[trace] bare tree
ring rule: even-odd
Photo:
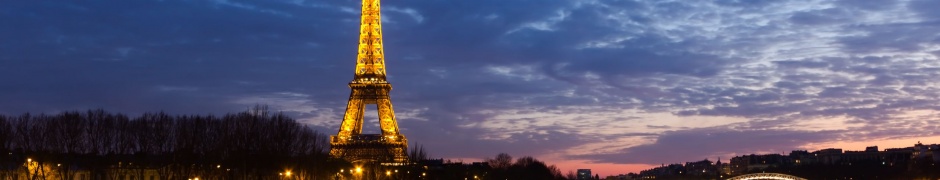
[[[413,163],[417,163],[426,160],[428,160],[428,155],[423,145],[420,145],[416,143],[411,149],[412,149],[408,156],[409,156],[409,160],[413,162]]]
[[[12,125],[11,123],[6,116],[0,115],[0,150],[9,150],[12,145],[13,130],[14,130]]]
[[[495,169],[502,169],[504,170],[509,168],[512,164],[513,159],[509,154],[505,153],[500,153],[493,159],[487,159],[488,164]]]

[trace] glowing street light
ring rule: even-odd
[[[362,172],[362,168],[360,167],[356,167],[355,171],[357,172],[355,173],[361,173]]]

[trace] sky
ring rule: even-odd
[[[515,157],[530,156],[559,166],[564,172],[586,167],[603,176],[633,172],[664,164],[703,160],[727,160],[736,155],[812,150],[834,147],[853,151],[876,145],[882,148],[907,147],[920,141],[926,144],[940,143],[940,10],[940,0],[803,0],[799,1],[751,0],[680,1],[672,0],[388,0],[381,4],[388,80],[393,86],[391,97],[401,130],[411,143],[422,144],[433,157],[469,162],[507,153]],[[128,114],[162,111],[174,114],[221,114],[243,111],[257,104],[267,105],[327,134],[336,134],[350,91],[347,85],[354,73],[361,0],[160,0],[28,1],[0,0],[0,114],[47,113],[98,108]],[[365,132],[378,133],[376,113],[372,107]]]

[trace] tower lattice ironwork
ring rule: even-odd
[[[382,40],[380,0],[362,0],[362,9],[359,44],[356,68],[354,79],[349,83],[351,92],[341,126],[337,135],[331,137],[331,156],[348,160],[354,162],[370,162],[399,164],[407,162],[407,139],[400,133],[389,96],[392,87],[386,80],[386,74]],[[375,104],[377,108],[381,134],[362,134],[363,119],[366,104]]]

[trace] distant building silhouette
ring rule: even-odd
[[[592,175],[591,169],[577,169],[577,179],[580,180],[593,180],[593,173]]]
[[[692,162],[663,165],[655,168],[644,170],[637,174],[631,174],[620,176],[611,176],[607,179],[721,179],[755,173],[770,172],[805,176],[809,179],[823,178],[821,179],[831,178],[832,174],[851,175],[861,178],[893,178],[908,179],[910,174],[916,174],[916,177],[940,177],[940,148],[940,144],[926,145],[919,143],[911,147],[899,148],[892,148],[881,150],[876,146],[869,146],[863,151],[845,151],[839,148],[828,148],[811,152],[804,150],[793,150],[788,155],[776,154],[756,154],[744,155],[731,158],[729,163],[722,163],[720,159],[714,164],[707,160]]]

